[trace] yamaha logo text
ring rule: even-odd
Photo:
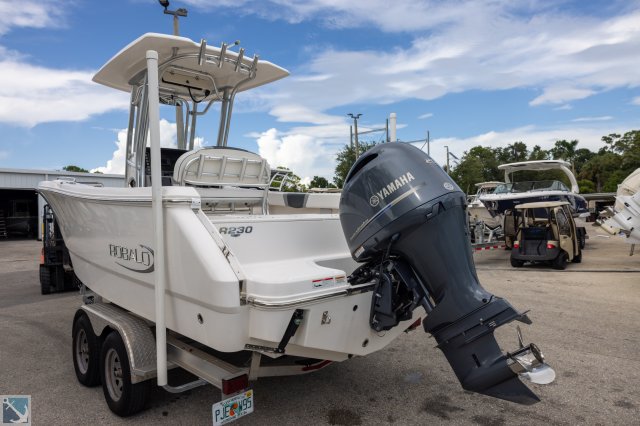
[[[409,171],[390,182],[379,191],[370,197],[370,205],[374,207],[378,206],[380,202],[403,186],[416,179]]]

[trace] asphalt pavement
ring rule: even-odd
[[[542,265],[515,269],[509,265],[509,252],[501,250],[474,253],[480,281],[490,291],[509,300],[519,310],[530,310],[531,326],[522,326],[525,341],[537,343],[557,373],[557,380],[549,385],[528,385],[542,400],[533,406],[523,406],[464,391],[432,339],[420,329],[402,336],[383,350],[364,358],[355,358],[304,376],[263,378],[253,384],[256,412],[235,423],[239,425],[377,425],[384,424],[407,425],[442,424],[478,425],[585,424],[638,424],[640,416],[640,248],[635,256],[628,256],[629,247],[617,238],[606,236],[596,228],[588,227],[589,238],[581,264],[569,264],[565,271],[554,271]],[[31,394],[33,424],[61,425],[76,424],[212,424],[211,405],[220,400],[220,392],[210,385],[178,396],[154,387],[147,410],[124,420],[111,413],[104,400],[101,387],[87,388],[78,383],[74,374],[71,355],[71,325],[74,313],[81,301],[75,292],[41,296],[38,279],[39,241],[0,241],[0,394]],[[517,348],[515,324],[497,329],[496,335],[504,351]]]

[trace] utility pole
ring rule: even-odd
[[[430,157],[430,133],[431,132],[427,131],[427,135],[426,139],[427,145],[428,151],[427,149],[427,153]]]
[[[450,172],[449,157],[449,147],[447,146],[445,146],[446,150],[446,163],[447,173],[449,176]]]
[[[353,127],[354,126],[350,125],[350,147],[353,151],[354,146],[353,139]]]
[[[356,161],[359,156],[359,148],[358,133],[357,120],[363,115],[359,113],[355,115],[351,113],[346,114],[354,120],[354,127],[353,125],[354,130],[354,134],[355,138],[354,137],[355,143],[355,155]]]

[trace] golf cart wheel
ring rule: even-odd
[[[523,266],[524,265],[524,261],[517,259],[516,259],[512,257],[510,260],[511,266],[514,267],[518,268]]]
[[[122,417],[126,417],[135,414],[143,409],[147,398],[149,387],[149,381],[133,384],[131,381],[130,365],[124,343],[118,332],[112,331],[106,338],[102,345],[100,360],[100,368],[103,392],[108,405],[112,412]]]
[[[99,340],[94,332],[89,319],[85,314],[81,314],[75,319],[72,330],[72,350],[74,368],[78,381],[85,386],[90,387],[100,384],[99,356],[100,352]]]
[[[552,265],[553,269],[559,270],[563,270],[566,269],[567,260],[567,256],[566,252],[562,251],[561,251],[556,258],[552,261]]]
[[[39,274],[41,290],[41,295],[46,295],[51,293],[51,273],[50,268],[44,265],[40,265],[39,270]]]
[[[583,229],[579,229],[577,233],[578,241],[578,243],[580,250],[584,249],[586,244],[586,238],[585,233],[587,232]]]
[[[582,261],[582,251],[581,251],[572,259],[572,263],[581,263]]]

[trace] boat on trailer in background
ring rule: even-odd
[[[271,166],[260,155],[227,145],[235,95],[287,77],[286,69],[226,46],[217,47],[178,36],[146,33],[114,56],[93,78],[98,83],[130,93],[130,111],[126,150],[126,188],[96,187],[68,181],[41,182],[38,189],[54,211],[77,276],[83,284],[84,303],[75,314],[73,329],[73,360],[77,378],[86,386],[101,384],[110,409],[121,416],[130,415],[142,409],[151,378],[170,392],[179,392],[207,383],[220,387],[227,399],[214,406],[214,422],[230,421],[228,408],[236,403],[233,417],[252,411],[254,395],[247,382],[263,376],[309,373],[334,362],[374,353],[422,322],[426,332],[434,336],[465,389],[529,405],[539,399],[518,378],[525,377],[536,383],[548,383],[555,376],[534,344],[520,344],[516,350],[503,354],[493,335],[495,328],[514,320],[530,323],[528,316],[515,310],[508,302],[485,291],[478,282],[466,233],[466,201],[464,193],[426,154],[408,144],[385,143],[363,154],[350,170],[342,193],[286,193],[270,190]],[[216,102],[221,102],[217,146],[195,149],[196,125]],[[175,109],[179,149],[159,148],[159,105]],[[201,379],[185,385],[168,385],[167,369],[180,365]],[[231,355],[243,359],[232,363]]]
[[[633,255],[636,244],[640,244],[640,167],[628,176],[618,187],[616,195],[616,201],[613,208],[609,207],[601,214],[607,219],[600,223],[603,229],[611,234],[624,236],[625,242],[631,244],[630,255]]]
[[[575,177],[570,168],[570,163],[562,160],[537,160],[503,164],[498,166],[499,170],[504,170],[505,176],[505,182],[494,189],[493,193],[481,195],[480,199],[493,217],[503,215],[506,210],[511,210],[517,205],[523,203],[555,201],[565,201],[569,203],[573,215],[583,217],[588,216],[588,208],[586,200],[579,193],[579,188]],[[570,188],[558,180],[521,181],[515,182],[512,175],[516,172],[523,171],[546,171],[548,170],[558,170],[564,172],[570,183]]]

